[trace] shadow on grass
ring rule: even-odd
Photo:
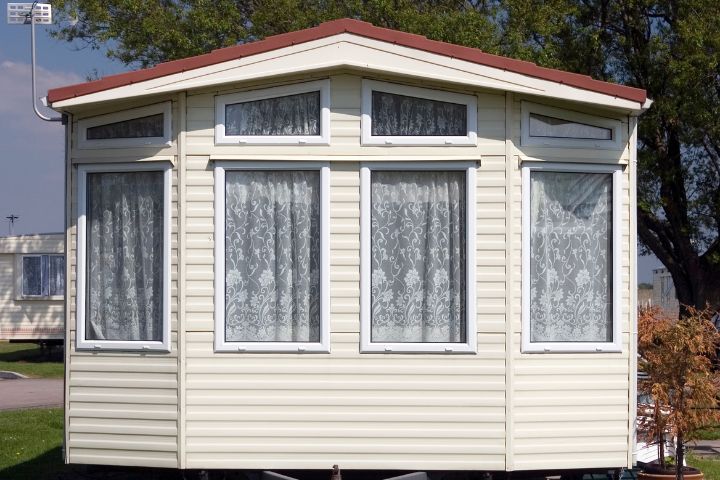
[[[183,475],[181,471],[172,469],[158,469],[138,467],[121,467],[86,465],[67,465],[63,464],[61,448],[56,447],[28,461],[0,470],[0,480],[141,480],[183,480]]]
[[[0,351],[0,362],[13,362],[34,363],[63,362],[63,351],[62,347],[54,347],[50,349],[41,349],[35,345],[24,345],[18,348],[7,351]]]

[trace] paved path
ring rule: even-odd
[[[59,407],[63,405],[63,379],[18,379],[16,380],[0,380],[0,411],[25,408],[50,407]]]

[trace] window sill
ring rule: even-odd
[[[477,353],[476,346],[465,343],[451,343],[453,344],[431,343],[363,343],[361,349],[361,353],[405,354],[444,354],[448,355],[461,354],[473,354]]]
[[[147,342],[137,341],[82,341],[78,340],[76,343],[76,351],[92,351],[96,352],[107,351],[123,351],[131,353],[143,353],[147,352],[160,353],[170,353],[170,347],[164,342],[151,341]]]

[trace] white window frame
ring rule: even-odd
[[[216,352],[257,353],[330,353],[330,284],[329,280],[330,258],[329,222],[330,218],[330,171],[328,162],[303,162],[260,161],[254,162],[216,161],[214,169],[215,225],[215,322],[214,348]],[[320,185],[320,342],[249,342],[225,341],[225,278],[226,274],[225,257],[225,172],[229,171],[269,171],[273,170],[292,171],[319,171]]]
[[[473,95],[463,94],[426,88],[416,87],[372,80],[362,79],[362,108],[361,113],[362,145],[382,145],[391,146],[395,145],[408,146],[438,145],[445,146],[460,146],[477,145],[477,97]],[[464,104],[467,108],[467,135],[463,136],[402,136],[386,135],[372,136],[372,95],[373,91],[395,94],[457,104]]]
[[[77,169],[77,254],[76,277],[77,281],[76,318],[76,350],[101,350],[150,351],[170,352],[171,304],[170,277],[171,257],[172,209],[172,164],[165,162],[153,162],[149,161],[129,164],[80,164]],[[87,173],[120,173],[157,171],[163,172],[163,213],[164,217],[163,234],[163,298],[162,339],[158,341],[142,340],[86,340],[86,302],[87,228],[86,216],[87,212]]]
[[[78,121],[78,148],[83,149],[94,149],[140,147],[166,147],[172,145],[171,134],[172,136],[171,101],[160,103],[82,119]],[[155,115],[163,113],[163,136],[159,137],[124,138],[108,139],[87,139],[87,132],[89,128]]]
[[[622,237],[622,166],[616,165],[529,162],[523,162],[522,167],[522,336],[522,353],[574,353],[597,352],[622,352],[621,314],[622,310],[622,277],[621,273]],[[530,177],[532,171],[612,174],[612,281],[612,299],[613,342],[531,342],[530,333],[530,282],[531,200]]]
[[[585,148],[619,150],[623,149],[622,136],[622,122],[618,120],[590,115],[578,112],[525,101],[521,101],[521,146]],[[530,114],[536,114],[601,128],[612,129],[612,139],[608,140],[541,137],[530,136]]]
[[[64,257],[64,254],[56,253],[35,253],[31,254],[16,254],[15,267],[16,271],[15,280],[16,293],[15,296],[16,300],[48,300],[52,301],[64,299],[64,295],[51,295],[49,292],[49,283],[48,286],[48,295],[28,295],[23,292],[24,280],[24,276],[23,259],[27,257],[38,257],[42,258],[43,256],[52,257]],[[43,284],[47,277],[44,277],[41,266],[41,293],[43,290]],[[66,264],[64,268],[68,268]]]
[[[249,91],[215,96],[215,143],[221,145],[330,145],[330,79],[321,80]],[[225,135],[225,110],[227,105],[307,93],[320,91],[320,135]]]
[[[477,353],[476,303],[476,270],[475,253],[476,221],[475,194],[477,165],[475,161],[459,161],[457,162],[384,162],[380,163],[368,162],[361,165],[361,327],[360,335],[362,353],[442,353],[446,354]],[[383,342],[372,342],[371,337],[371,281],[372,277],[371,266],[371,217],[372,213],[371,202],[371,176],[373,171],[449,171],[464,171],[466,175],[466,317],[466,341],[461,343]]]

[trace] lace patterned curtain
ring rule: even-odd
[[[161,113],[154,115],[132,119],[88,128],[86,131],[86,140],[112,139],[133,138],[164,137],[164,115]]]
[[[225,330],[226,341],[251,342],[320,342],[320,180],[318,171],[226,171],[225,286],[226,311]]]
[[[87,298],[86,338],[90,340],[160,341],[162,337],[163,259],[163,201],[163,172],[128,172],[124,173],[88,173],[87,178]]]
[[[612,297],[611,293],[612,253],[612,174],[532,171],[531,176],[531,257],[530,290],[531,342],[612,342]]]
[[[303,135],[320,135],[320,91],[304,93],[226,105],[225,110],[225,125],[226,135],[243,135],[248,136],[271,135],[280,136]]]
[[[563,138],[598,140],[612,140],[612,129],[594,126],[546,116],[538,114],[531,113],[529,123],[529,133],[531,137],[540,137]]]
[[[463,104],[458,104],[383,92],[372,91],[372,136],[467,136],[467,106]]]
[[[371,342],[466,342],[465,293],[466,197],[464,172],[406,172],[374,171],[372,175],[371,212],[371,241],[372,299]]]
[[[38,296],[42,295],[42,288],[41,275],[42,267],[41,256],[26,256],[22,258],[23,274],[23,282],[22,291],[23,295],[32,296]]]
[[[49,256],[49,274],[48,279],[49,295],[64,295],[65,291],[65,281],[64,277],[65,269],[65,261],[64,256],[58,255]]]

